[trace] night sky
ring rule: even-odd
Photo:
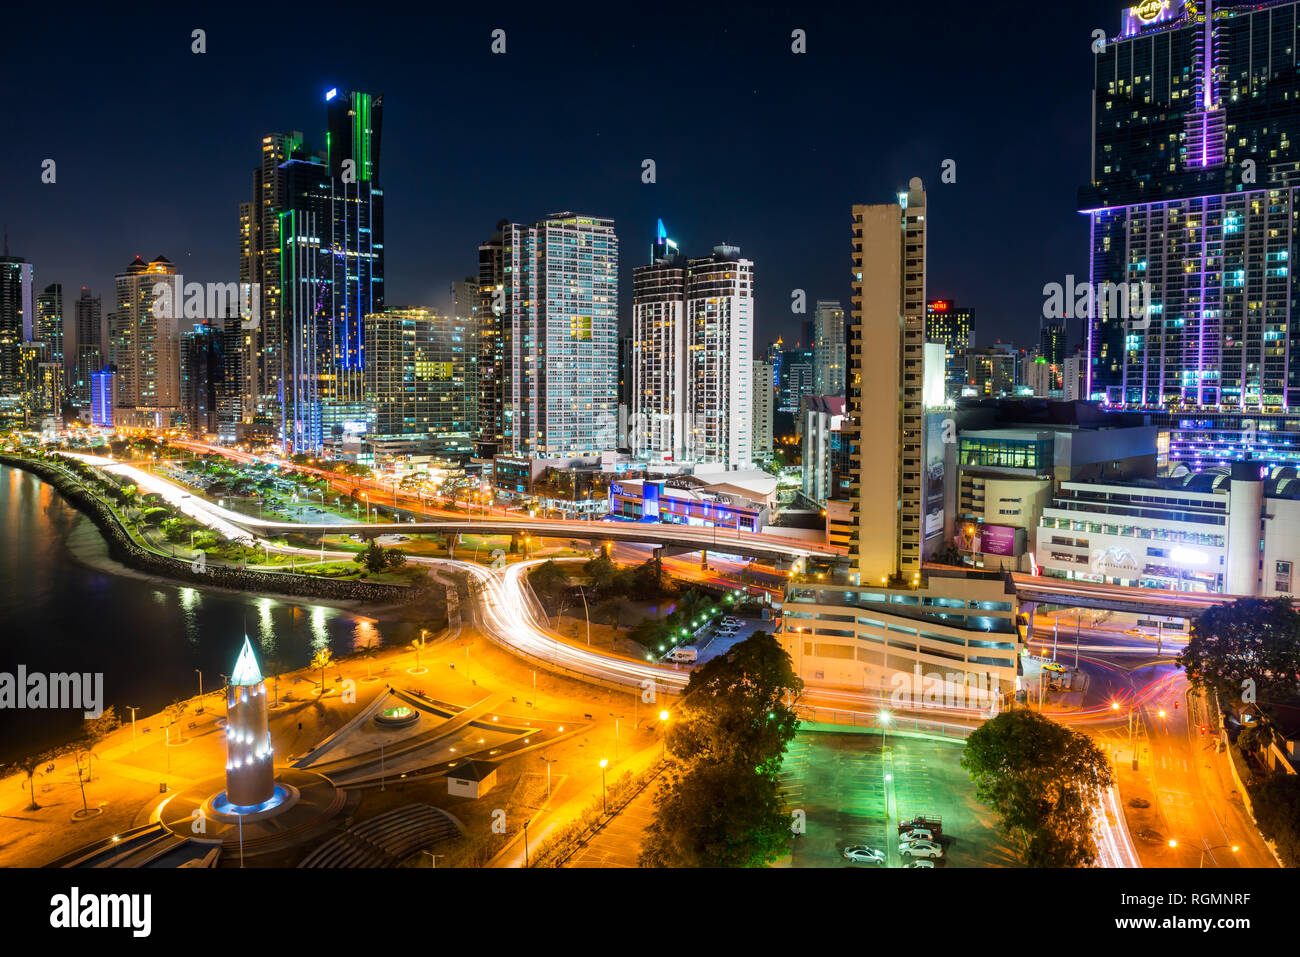
[[[477,247],[502,217],[527,222],[563,210],[615,218],[622,251],[620,317],[630,325],[631,268],[646,261],[657,217],[690,255],[704,255],[719,242],[735,243],[757,265],[757,349],[777,335],[798,339],[801,318],[790,313],[791,289],[849,304],[850,204],[887,202],[917,174],[930,192],[929,292],[977,309],[979,341],[1036,342],[1043,284],[1086,275],[1086,219],[1076,212],[1076,190],[1087,178],[1092,29],[1119,30],[1121,3],[856,3],[837,10],[806,4],[540,4],[514,12],[499,4],[460,5],[492,12],[381,17],[379,5],[232,5],[210,13],[186,14],[145,6],[133,17],[7,14],[0,45],[3,205],[11,253],[34,263],[37,288],[60,280],[69,299],[82,284],[111,299],[111,278],[137,256],[168,255],[189,280],[226,282],[238,279],[238,203],[249,199],[262,134],[296,129],[323,147],[326,89],[359,89],[385,95],[381,178],[385,194],[387,304],[448,306],[450,281],[477,272]],[[507,30],[507,54],[490,54],[491,30]],[[207,54],[189,52],[194,27],[207,30]],[[789,52],[794,28],[807,30],[807,54]],[[41,184],[41,162],[57,160],[57,184]],[[644,158],[657,161],[657,184],[640,182]],[[957,183],[940,183],[941,163],[957,160]]]

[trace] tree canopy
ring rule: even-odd
[[[1091,738],[1031,711],[1014,709],[989,720],[969,736],[961,762],[976,786],[976,796],[999,816],[1000,829],[1017,845],[1022,862],[1029,867],[1076,867],[1092,865],[1098,853],[1093,834],[1093,813],[1099,791],[1114,783],[1107,759]]]
[[[1300,674],[1300,617],[1287,598],[1264,599],[1244,598],[1228,604],[1209,608],[1194,623],[1190,637],[1178,660],[1195,686],[1210,688],[1229,696],[1238,697],[1248,688],[1252,688],[1260,701],[1293,702],[1297,697],[1297,679]]]

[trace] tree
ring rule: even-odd
[[[394,570],[402,568],[406,563],[407,560],[404,552],[398,548],[391,548],[387,550],[386,561],[387,567]]]
[[[788,655],[773,637],[760,631],[692,673],[667,739],[667,747],[680,762],[656,798],[654,818],[647,829],[641,857],[642,866],[764,866],[782,854],[789,838],[789,820],[781,804],[778,777],[782,756],[797,727],[797,720],[789,704],[803,687]]]
[[[1099,791],[1114,784],[1107,759],[1091,738],[1031,711],[1016,710],[1002,713],[975,730],[967,740],[961,763],[975,784],[977,798],[997,813],[1001,830],[1017,845],[1022,864],[1032,867],[1083,867],[1096,862],[1097,850],[1093,835],[1094,809]]]
[[[385,570],[388,565],[388,559],[384,549],[375,540],[371,539],[366,547],[354,557],[354,561],[365,565],[369,572],[377,574]]]
[[[40,810],[40,806],[35,799],[34,788],[34,778],[44,772],[38,770],[43,760],[45,760],[44,756],[39,754],[25,756],[16,762],[17,767],[25,774],[30,796],[30,802],[26,809],[30,811]]]
[[[1300,777],[1281,773],[1273,775],[1250,787],[1251,804],[1253,813],[1262,834],[1276,845],[1278,853],[1287,867],[1300,866],[1300,799]]]
[[[165,712],[169,718],[169,725],[178,725],[180,721],[184,716],[188,709],[187,702],[183,699],[179,698],[165,708]],[[183,729],[178,729],[177,743],[183,742]]]
[[[790,704],[803,688],[789,655],[772,635],[759,631],[693,671],[667,738],[667,748],[676,756],[687,761],[711,760],[735,763],[773,774],[799,722]]]
[[[326,670],[333,662],[333,657],[332,653],[328,647],[323,647],[315,652],[312,658],[309,666],[313,669],[319,668],[321,672],[321,680],[320,687],[322,696],[325,692],[325,674]]]
[[[568,596],[571,585],[568,575],[564,568],[553,560],[549,560],[533,569],[529,575],[529,582],[537,595],[544,600],[550,600],[553,605]]]
[[[612,590],[618,575],[618,567],[604,551],[599,555],[583,564],[583,570],[588,575],[592,592],[597,595],[603,596]]]
[[[655,816],[645,832],[639,863],[644,867],[758,867],[772,863],[786,851],[790,837],[790,820],[781,803],[777,778],[737,764],[710,762],[697,767],[670,771],[668,779],[655,799]]]
[[[1293,609],[1289,598],[1280,597],[1273,599],[1242,598],[1229,604],[1209,608],[1194,623],[1190,637],[1178,660],[1194,686],[1211,688],[1229,697],[1239,698],[1246,689],[1253,687],[1257,700],[1263,702],[1290,702],[1296,699],[1297,679],[1300,674],[1300,614]]]

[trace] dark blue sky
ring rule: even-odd
[[[1075,193],[1087,174],[1092,29],[1118,30],[1121,3],[924,4],[675,4],[537,5],[514,12],[493,3],[491,13],[382,15],[382,5],[353,4],[332,15],[326,5],[232,5],[191,15],[148,6],[132,17],[58,15],[41,20],[8,13],[0,48],[0,165],[11,252],[34,262],[36,281],[109,292],[112,277],[136,255],[166,254],[193,280],[237,279],[238,202],[248,199],[262,134],[295,129],[323,142],[325,90],[334,87],[385,94],[382,180],[386,195],[388,304],[446,304],[450,280],[475,272],[477,245],[501,218],[529,221],[565,209],[615,218],[622,248],[622,318],[629,321],[631,267],[644,261],[658,216],[689,253],[702,254],[725,239],[756,261],[758,341],[800,335],[789,292],[802,287],[810,298],[848,298],[850,204],[887,201],[916,174],[930,190],[929,291],[977,308],[980,340],[1036,341],[1042,284],[1086,273],[1086,219],[1075,212]],[[190,54],[190,30],[207,30],[207,54]],[[957,183],[941,184],[939,168],[946,157],[957,161]],[[508,53],[490,54],[490,32],[506,29]],[[789,52],[794,28],[807,30],[808,54]],[[57,184],[39,182],[44,158],[57,161]],[[641,184],[641,161],[656,160],[658,183]]]

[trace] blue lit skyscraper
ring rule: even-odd
[[[383,96],[333,90],[325,94],[328,127],[323,152],[307,146],[301,133],[276,134],[263,138],[263,164],[255,176],[255,202],[241,205],[242,281],[261,283],[262,328],[251,335],[246,356],[245,420],[264,418],[276,429],[286,452],[316,452],[326,443],[340,439],[349,424],[366,420],[364,323],[366,315],[383,311],[383,193],[379,183]]]

